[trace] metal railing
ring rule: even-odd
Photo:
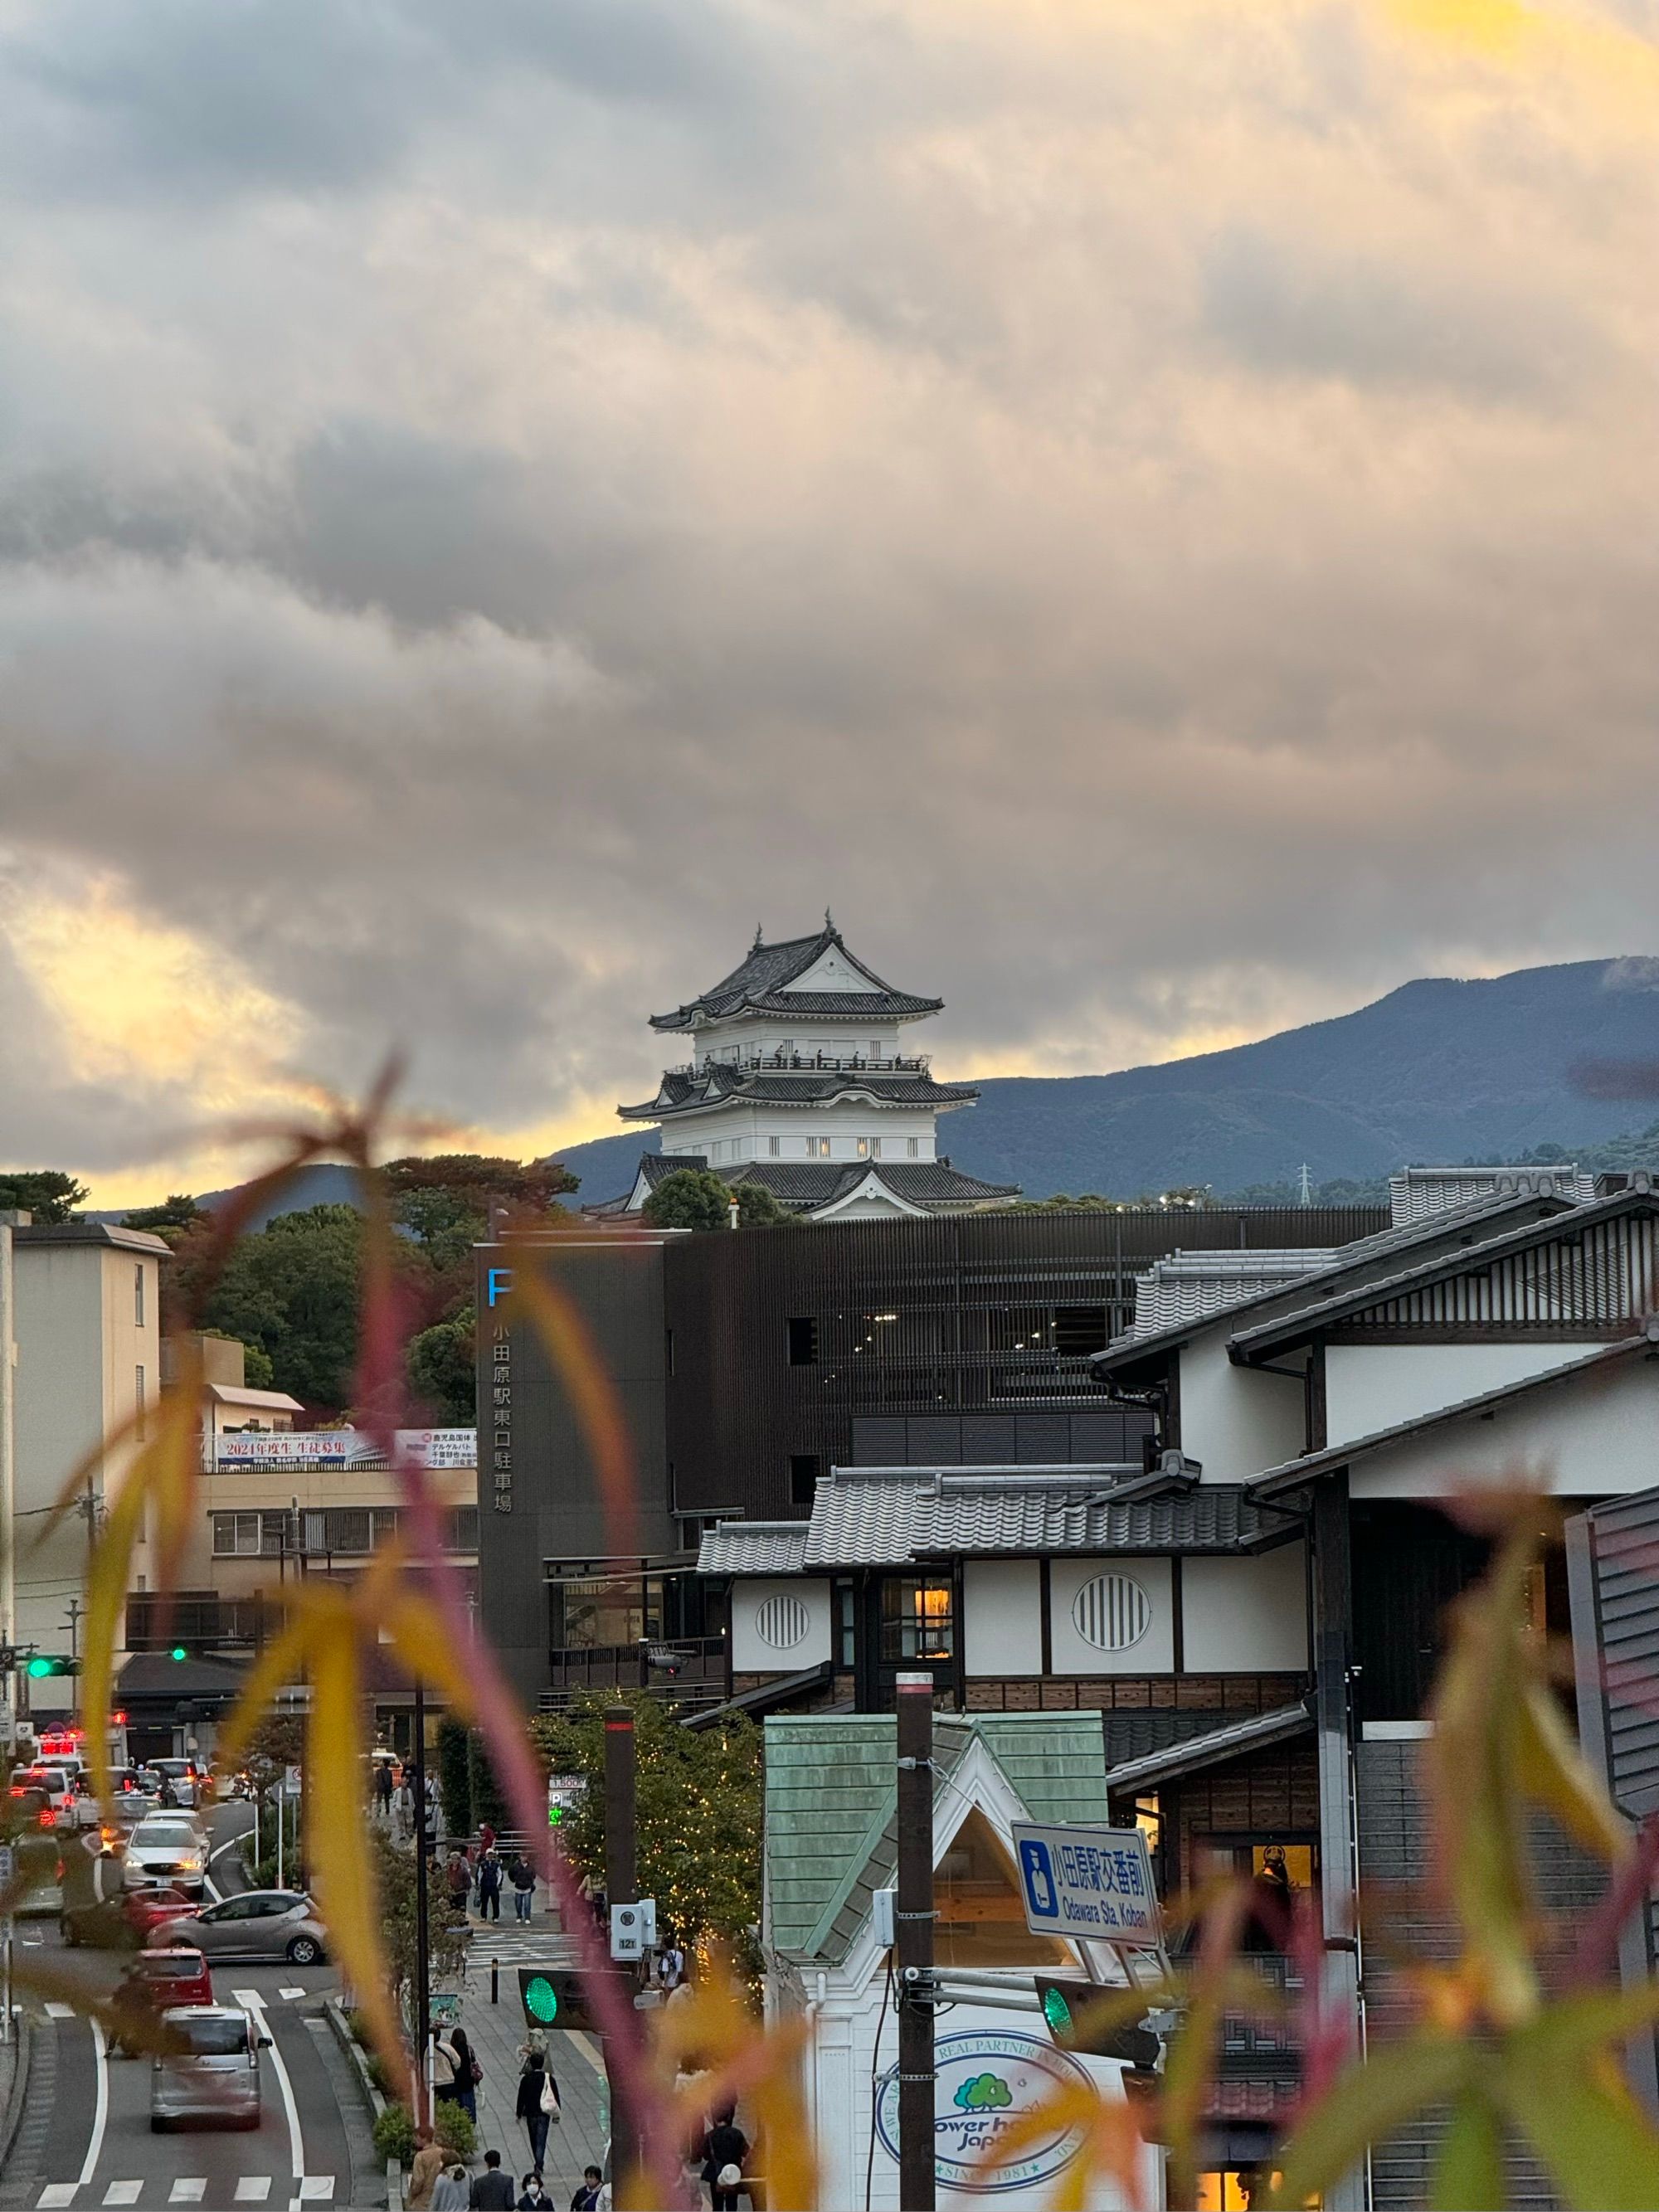
[[[541,1711],[559,1711],[576,1692],[608,1689],[642,1689],[669,1702],[705,1704],[722,1701],[726,1694],[726,1647],[723,1637],[690,1638],[644,1638],[629,1644],[556,1648],[550,1651],[550,1687],[540,1693]]]
[[[665,1071],[671,1075],[693,1076],[713,1066],[730,1066],[746,1072],[788,1073],[847,1072],[911,1074],[925,1073],[932,1065],[930,1054],[886,1056],[862,1054],[838,1054],[820,1051],[813,1054],[753,1053],[710,1055],[703,1060],[687,1062]]]

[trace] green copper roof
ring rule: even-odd
[[[842,1957],[867,1916],[873,1891],[891,1883],[896,1863],[896,1722],[891,1715],[807,1715],[775,1716],[766,1722],[766,1901],[768,1940],[777,1949],[801,1960],[830,1960]],[[942,1796],[975,1738],[982,1742],[1033,1820],[1103,1824],[1107,1817],[1103,1735],[1098,1713],[1056,1712],[1027,1714],[939,1715],[935,1724],[935,1795]]]

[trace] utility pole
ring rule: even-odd
[[[78,1622],[86,1609],[77,1596],[72,1596],[70,1601],[65,1617],[69,1630],[71,1647],[70,1656],[72,1660],[78,1658]]]
[[[32,1213],[21,1210],[0,1210],[0,1644],[9,1649],[16,1644],[15,1562],[17,1534],[15,1443],[15,1404],[16,1377],[14,1230],[32,1224]],[[15,1741],[16,1718],[11,1702],[24,1677],[15,1670],[0,1686],[6,1717],[0,1735],[7,1747]]]
[[[629,1706],[619,1704],[605,1707],[604,1721],[606,1897],[609,1908],[637,1901],[636,1755],[634,1712]],[[631,2110],[624,2075],[627,2054],[617,2048],[617,2039],[606,2038],[605,2046],[611,2111],[611,2126],[619,2202],[631,2203],[630,2179],[642,2164],[641,2118]],[[619,2003],[627,2008],[632,1995],[626,1975],[615,1964],[610,1968]],[[600,1931],[608,1948],[609,1928]]]
[[[895,1947],[897,1968],[899,2184],[901,2212],[933,2212],[935,2203],[935,2065],[933,2020],[934,1913],[933,1741],[934,1678],[931,1671],[900,1672],[896,1677],[897,1845]]]
[[[428,1869],[428,1863],[425,1747],[425,1713],[423,1680],[417,1674],[414,1686],[413,1744],[413,1791],[416,1828],[416,1947],[415,2043],[416,2055],[415,2112],[417,2118],[429,2126],[432,2119],[429,2090],[431,2071],[428,2058],[430,2032]]]

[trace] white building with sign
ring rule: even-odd
[[[1036,2007],[1035,1973],[1080,1971],[1080,1955],[1068,1941],[1030,1933],[1018,1873],[1014,1828],[1020,1822],[1105,1823],[1105,1766],[1098,1719],[1081,1713],[937,1717],[935,1733],[936,1954],[940,1969],[972,1971],[1024,2010],[957,2002],[936,2021],[938,2205],[1044,2207],[1081,2148],[1075,2130],[1058,2124],[1010,2166],[994,2163],[994,2139],[1009,2121],[1048,2101],[1061,2087],[1087,2079],[1106,2097],[1122,2095],[1120,2063],[1074,2056],[1055,2045]],[[768,1720],[763,1929],[773,2014],[810,2012],[814,2024],[807,2096],[820,2159],[819,2202],[891,2212],[898,2204],[896,2024],[877,1900],[896,1874],[896,1735],[892,1716],[830,1714]],[[1147,2150],[1144,2197],[1158,2202],[1159,2154]],[[1097,2185],[1089,2202],[1107,2212],[1120,2201],[1109,2186]]]

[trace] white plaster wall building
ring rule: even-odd
[[[974,1103],[975,1086],[936,1082],[927,1055],[906,1048],[905,1030],[941,1011],[942,1000],[894,989],[848,949],[827,913],[823,929],[813,936],[768,945],[759,936],[736,969],[690,1002],[651,1020],[655,1030],[687,1039],[690,1059],[666,1070],[653,1099],[617,1109],[624,1120],[662,1125],[661,1152],[643,1156],[632,1188],[622,1198],[587,1210],[598,1216],[636,1213],[658,1182],[678,1168],[709,1168],[729,1183],[763,1183],[786,1209],[821,1222],[963,1210],[1017,1196],[1017,1188],[992,1185],[954,1170],[938,1148],[938,1116]]]
[[[166,1244],[154,1235],[73,1219],[60,1224],[35,1224],[12,1231],[15,1306],[15,1507],[12,1529],[16,1641],[51,1653],[70,1653],[78,1637],[70,1616],[82,1604],[91,1532],[130,1465],[145,1420],[159,1405],[161,1384],[160,1267],[170,1257]],[[36,1716],[70,1713],[76,1698],[75,1680],[59,1676],[30,1685],[30,1705]],[[87,1469],[76,1508],[47,1534],[52,1509],[70,1478],[107,1441],[112,1448]],[[141,1562],[148,1564],[148,1544],[140,1542]]]

